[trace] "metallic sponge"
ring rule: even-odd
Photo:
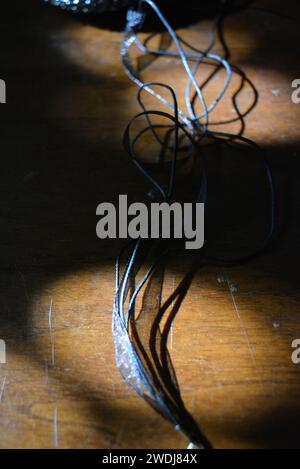
[[[79,13],[85,13],[102,12],[111,10],[115,10],[122,7],[133,3],[133,0],[44,0],[49,3],[55,6],[58,6],[66,10]]]

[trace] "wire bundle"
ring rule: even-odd
[[[264,155],[255,143],[239,134],[233,134],[211,130],[209,119],[210,114],[222,99],[231,81],[233,73],[243,74],[237,67],[233,66],[225,59],[211,52],[215,41],[215,32],[208,48],[202,51],[189,44],[175,33],[156,4],[151,0],[141,0],[137,9],[129,9],[124,40],[121,46],[121,57],[126,73],[139,89],[137,98],[142,111],[129,122],[124,135],[124,146],[135,165],[151,185],[156,196],[163,202],[171,203],[173,195],[178,167],[188,161],[196,151],[201,152],[201,145],[208,139],[215,143],[224,143],[234,146],[246,146],[254,149],[265,171],[270,197],[270,216],[269,229],[260,246],[254,250],[234,259],[217,257],[205,252],[202,259],[203,264],[214,263],[229,265],[249,260],[263,251],[273,238],[275,226],[275,192],[273,179],[270,168]],[[170,304],[175,301],[177,310],[182,300],[182,293],[188,289],[189,279],[185,280],[165,303],[161,306],[164,268],[171,251],[164,242],[155,240],[145,240],[140,238],[126,245],[116,263],[116,289],[113,313],[113,332],[115,347],[116,364],[127,383],[160,414],[189,438],[190,447],[203,448],[212,446],[184,405],[175,373],[167,348],[167,340],[170,327],[170,320],[162,327],[163,316]],[[179,59],[187,76],[185,96],[186,112],[180,109],[175,91],[166,83],[144,82],[130,55],[130,49],[134,44],[143,54],[154,58],[167,57]],[[150,131],[160,145],[171,153],[171,160],[165,161],[164,168],[167,173],[167,181],[164,185],[154,174],[152,170],[153,165],[141,160],[137,154],[136,147],[141,137]],[[156,50],[149,47],[150,36],[142,43],[137,35],[143,24],[146,12],[145,7],[149,8],[155,13],[165,29],[169,37],[168,47],[159,46]],[[203,94],[203,89],[196,77],[202,64],[208,65],[216,69],[222,68],[225,72],[223,85],[212,102],[207,104]],[[197,202],[207,202],[207,174],[204,161],[198,190]],[[142,96],[146,91],[166,107],[167,111],[155,110],[148,110]],[[146,126],[133,135],[133,124],[140,118],[145,118]],[[136,303],[143,291],[142,307],[137,312]],[[165,129],[167,137],[165,142],[159,134],[161,128]],[[165,119],[167,123],[154,124],[154,118]],[[144,274],[144,267],[151,258],[150,267]],[[121,275],[121,264],[125,257],[125,267]],[[196,111],[197,102],[202,108],[201,112]],[[174,44],[174,49],[170,49],[169,44]],[[184,151],[184,158],[179,158]],[[165,97],[166,92],[170,98]]]

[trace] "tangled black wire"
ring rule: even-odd
[[[201,155],[201,150],[207,141],[254,149],[264,169],[270,196],[269,230],[258,248],[241,256],[230,258],[215,256],[204,249],[202,260],[203,264],[213,263],[231,265],[249,260],[261,253],[272,240],[275,228],[275,189],[271,170],[264,154],[256,144],[242,135],[244,130],[243,115],[238,111],[234,95],[233,102],[239,119],[242,123],[241,131],[237,134],[211,130],[211,126],[216,124],[209,121],[210,114],[222,99],[235,73],[250,84],[255,94],[255,88],[239,68],[230,64],[228,60],[228,50],[224,44],[225,59],[211,52],[215,43],[216,33],[223,21],[222,17],[216,18],[216,25],[209,46],[202,52],[179,36],[171,27],[153,0],[141,0],[137,9],[129,9],[124,40],[121,46],[122,63],[128,75],[139,88],[137,98],[142,111],[130,121],[124,133],[124,146],[134,164],[153,188],[152,194],[162,202],[172,203],[178,168],[182,168],[195,153]],[[161,331],[162,317],[169,305],[175,300],[177,310],[189,284],[188,278],[181,284],[162,307],[160,303],[163,283],[163,272],[166,261],[171,252],[164,242],[157,240],[147,240],[140,238],[125,245],[117,260],[116,267],[116,289],[113,316],[113,331],[117,366],[127,383],[160,414],[186,435],[190,442],[189,448],[210,448],[210,443],[184,405],[174,369],[167,348],[167,341],[170,319]],[[179,59],[188,77],[185,95],[187,113],[180,109],[175,91],[166,83],[144,82],[129,53],[133,44],[146,56],[154,58],[165,57]],[[142,42],[138,36],[148,8],[155,13],[164,27],[169,40],[163,42],[155,49],[149,46],[153,33]],[[139,141],[149,130],[164,152],[170,152],[171,158],[156,162],[146,162],[138,156],[136,148]],[[209,80],[221,67],[225,72],[225,80],[212,103],[207,103],[203,95],[203,89]],[[205,158],[204,157],[196,202],[207,202],[207,175]],[[143,97],[146,91],[170,110],[166,111],[147,109]],[[202,64],[213,67],[212,75],[200,86],[196,77]],[[167,176],[165,184],[152,174],[156,164]],[[133,134],[133,126],[139,119],[145,119],[147,125]],[[136,303],[143,290],[144,295],[141,309],[137,312]],[[152,264],[145,274],[143,270],[150,256]],[[196,103],[201,104],[202,112],[196,112]],[[125,257],[125,266],[121,275],[121,265]],[[165,123],[154,123],[155,119],[165,120]],[[161,129],[165,131],[164,138],[160,134]],[[250,112],[252,106],[245,112]]]

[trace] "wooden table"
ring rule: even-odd
[[[4,2],[1,13],[0,43],[1,77],[7,83],[7,104],[1,104],[0,265],[0,336],[7,344],[7,363],[0,365],[0,448],[185,448],[187,441],[158,416],[125,385],[115,367],[111,331],[112,300],[114,291],[114,260],[123,242],[117,240],[98,241],[95,234],[97,203],[114,200],[121,193],[135,197],[144,192],[144,180],[133,167],[122,147],[122,133],[128,121],[138,109],[135,99],[136,89],[124,74],[119,59],[120,23],[109,17],[91,21],[63,13],[37,2],[24,0],[20,2]],[[299,128],[300,106],[291,102],[291,81],[299,76],[299,1],[285,2],[285,16],[254,9],[226,18],[224,30],[232,61],[246,71],[259,93],[257,105],[247,117],[245,135],[253,139],[267,151],[274,171],[279,195],[279,237],[276,245],[262,256],[246,265],[232,268],[204,267],[197,272],[172,327],[169,345],[186,405],[217,448],[299,447],[300,399],[300,366],[291,362],[292,341],[300,337],[299,250],[300,244],[299,205]],[[222,155],[226,194],[224,202],[213,183],[214,206],[228,211],[230,228],[225,241],[248,243],[264,228],[266,197],[260,168],[247,159],[230,160],[229,155]],[[208,21],[194,16],[178,28],[181,34],[201,46],[207,41]],[[182,278],[186,262],[174,258],[166,277],[166,294],[170,294]],[[238,85],[236,78],[227,97],[216,112],[217,120],[235,116],[230,97]],[[179,64],[168,61],[168,77],[177,80],[178,93],[183,90],[184,80]],[[158,79],[165,75],[166,65],[158,60],[146,72],[147,78]],[[246,86],[238,99],[245,110],[253,98],[252,90]],[[282,2],[260,1],[255,5],[283,13]],[[217,77],[207,92],[209,97],[214,95],[221,78]],[[232,131],[238,130],[238,122],[222,127]],[[220,216],[219,231],[226,218]]]

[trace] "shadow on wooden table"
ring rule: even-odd
[[[95,235],[95,206],[102,200],[116,202],[119,193],[128,194],[130,200],[136,200],[145,193],[144,182],[124,154],[121,144],[120,129],[124,128],[132,112],[128,105],[134,95],[125,79],[111,72],[111,64],[103,64],[103,74],[90,74],[56,51],[69,47],[76,58],[76,42],[67,36],[64,43],[58,30],[74,26],[75,19],[46,10],[41,6],[23,4],[18,15],[13,7],[6,4],[5,23],[1,29],[1,56],[4,64],[2,74],[8,85],[8,104],[1,111],[2,148],[1,193],[0,211],[1,215],[0,241],[1,251],[1,295],[2,309],[0,319],[1,337],[5,337],[10,351],[27,352],[30,359],[44,365],[35,337],[36,332],[32,319],[32,305],[39,292],[60,277],[95,266],[113,265],[122,243],[117,240],[98,241]],[[280,244],[256,263],[257,269],[271,270],[275,267],[274,277],[299,287],[298,266],[299,252],[295,235],[300,223],[295,215],[300,186],[295,179],[300,166],[294,155],[299,152],[300,142],[294,141],[287,145],[266,145],[265,149],[272,160],[281,193],[285,193],[281,209],[286,219],[286,226],[281,235]],[[238,197],[226,190],[232,178],[223,187],[213,184],[211,209],[215,214],[211,223],[211,233],[221,232],[220,225],[227,224],[229,238],[241,238],[240,225],[247,233],[250,240],[257,234],[255,210],[250,217],[247,209],[265,199],[265,194],[253,189],[253,181],[245,177],[245,170],[232,162],[230,173],[238,183],[239,188],[249,185],[249,193]],[[253,419],[253,433],[249,422],[249,437],[266,446],[298,446],[297,431],[300,421],[300,407],[294,406],[267,411]],[[110,420],[118,418],[113,404],[103,403],[91,388],[80,389],[80,382],[69,381],[65,374],[58,373],[59,378],[67,388],[66,392],[79,398],[89,396],[90,412],[99,419],[99,425],[109,429]],[[258,215],[260,229],[264,230],[265,209]],[[134,414],[134,420],[143,427],[145,416]],[[225,216],[225,206],[235,204],[235,211]],[[123,420],[131,423],[132,415],[124,411]],[[211,162],[212,174],[218,174],[217,164]],[[113,51],[116,62],[118,45]],[[274,62],[271,66],[275,69],[280,66]],[[181,276],[180,261],[177,274]],[[212,151],[212,159],[219,159]],[[234,424],[229,431],[234,432]]]

